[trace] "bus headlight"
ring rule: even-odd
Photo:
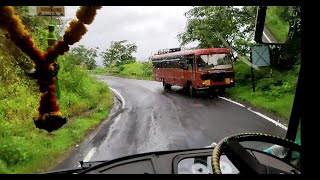
[[[202,83],[202,85],[206,86],[210,86],[211,85],[211,81],[209,80],[204,80]]]

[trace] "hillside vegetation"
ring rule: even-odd
[[[292,70],[281,70],[276,68],[272,68],[272,77],[270,72],[271,68],[269,67],[260,67],[260,71],[254,71],[255,85],[255,92],[253,92],[252,81],[251,68],[247,65],[241,62],[240,62],[235,65],[235,70],[236,86],[233,88],[227,90],[228,96],[235,99],[247,101],[253,105],[270,111],[288,120],[291,113],[297,80],[298,74],[299,76],[300,65],[295,66]]]
[[[135,62],[133,63],[125,64],[117,66],[110,68],[106,67],[102,68],[99,68],[91,72],[91,73],[95,74],[106,75],[122,77],[129,78],[138,79],[149,80],[153,80],[153,68],[151,63],[147,62]]]
[[[0,71],[0,173],[35,173],[48,171],[58,165],[72,148],[77,144],[92,130],[102,121],[105,120],[112,106],[112,95],[110,89],[103,83],[90,76],[88,72],[77,65],[71,64],[68,60],[74,54],[68,53],[59,58],[60,71],[58,76],[60,81],[61,93],[61,98],[59,105],[63,116],[67,117],[68,121],[62,128],[49,134],[47,131],[37,129],[33,121],[33,117],[37,114],[37,109],[39,105],[40,93],[34,79],[29,78],[26,74],[32,67],[32,61],[21,52],[7,37],[6,32],[0,31],[0,62],[1,66]],[[44,18],[27,16],[25,7],[16,7],[16,13],[19,14],[27,28],[34,38],[37,46],[42,50],[46,50],[46,36],[48,21]]]

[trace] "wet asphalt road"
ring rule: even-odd
[[[101,80],[108,84],[111,88],[117,91],[123,97],[122,107],[118,113],[114,114],[110,121],[102,127],[98,134],[93,137],[79,147],[63,162],[56,169],[70,168],[79,166],[77,162],[84,159],[92,161],[109,160],[133,154],[156,151],[197,148],[201,148],[209,145],[213,142],[218,142],[225,137],[233,134],[245,132],[256,132],[272,134],[284,137],[286,132],[285,130],[248,110],[248,106],[243,107],[215,96],[210,98],[205,93],[194,99],[182,93],[181,88],[173,87],[171,92],[164,91],[161,82],[128,79],[108,76],[96,76]],[[268,147],[267,145],[253,144],[249,147],[255,147],[260,149]]]

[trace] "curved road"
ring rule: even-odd
[[[62,163],[56,169],[77,167],[80,160],[89,161],[109,160],[124,156],[140,153],[154,151],[195,148],[199,148],[207,146],[214,142],[218,142],[225,137],[235,133],[248,132],[257,132],[273,134],[283,137],[285,136],[286,130],[267,120],[268,117],[264,118],[249,110],[247,105],[244,107],[218,97],[206,97],[205,94],[197,98],[192,98],[182,93],[181,88],[173,87],[171,92],[163,91],[162,82],[138,80],[106,76],[96,76],[101,80],[108,84],[110,88],[116,91],[118,97],[122,98],[122,110],[112,118],[98,134],[99,138],[94,138],[90,141],[95,142],[95,145],[80,145],[71,156]],[[264,145],[251,143],[249,146],[261,149],[268,147],[268,145]],[[267,115],[278,121],[277,117]]]

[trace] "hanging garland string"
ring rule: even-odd
[[[77,20],[72,20],[66,30],[62,40],[58,41],[56,45],[52,48],[48,49],[45,53],[41,53],[35,46],[30,35],[25,28],[19,16],[14,13],[14,8],[9,6],[0,6],[0,28],[8,32],[13,43],[23,51],[27,55],[28,55],[35,65],[36,73],[35,77],[39,86],[39,90],[41,93],[40,104],[38,110],[38,116],[34,118],[34,120],[36,127],[47,130],[49,132],[56,130],[63,126],[66,122],[66,118],[62,117],[59,106],[57,102],[55,81],[56,83],[56,78],[59,68],[58,64],[54,60],[60,55],[62,55],[69,50],[69,46],[79,41],[87,31],[85,24],[90,25],[93,21],[97,10],[103,8],[100,6],[81,6],[76,13]]]

